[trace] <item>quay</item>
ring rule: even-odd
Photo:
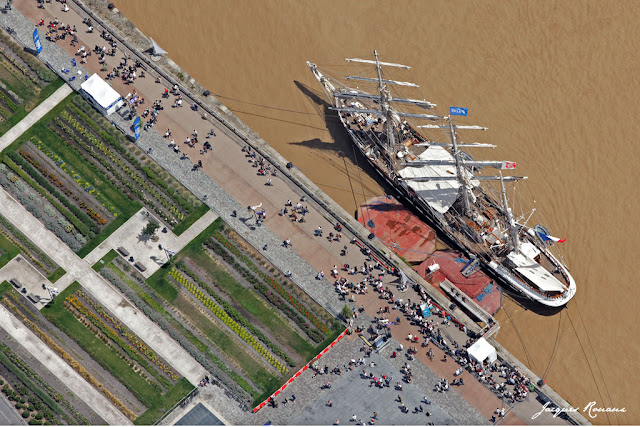
[[[198,96],[206,90],[166,57],[156,62],[142,52],[151,45],[119,12],[108,10],[106,1],[91,1],[91,9],[78,1],[70,1],[70,12],[64,12],[64,22],[84,30],[83,18],[90,17],[94,22],[94,33],[78,32],[79,44],[89,47],[103,45],[100,33],[105,29],[118,43],[118,57],[107,57],[108,70],[117,65],[122,52],[140,61],[146,70],[146,78],[138,78],[129,85],[116,78],[109,81],[120,94],[131,93],[134,89],[150,103],[161,98],[164,89],[177,85],[185,103],[181,108],[164,107],[154,128],[143,131],[136,144],[205,203],[240,235],[283,271],[291,271],[293,281],[333,315],[338,316],[346,303],[355,309],[362,307],[365,311],[353,324],[358,326],[375,317],[382,302],[374,292],[354,297],[355,301],[340,299],[329,281],[315,279],[319,271],[329,272],[333,265],[362,265],[368,257],[357,246],[349,243],[355,237],[382,265],[399,267],[410,280],[420,285],[434,303],[444,309],[470,332],[478,335],[494,327],[488,323],[481,328],[458,308],[449,309],[450,302],[376,239],[369,240],[367,230],[294,167],[287,168],[288,162],[211,96]],[[495,394],[465,371],[466,385],[449,392],[452,401],[441,400],[438,410],[442,415],[433,421],[456,423],[489,423],[494,409],[504,404]],[[216,404],[208,403],[227,420],[235,424],[256,424],[278,419],[280,423],[312,423],[314,419],[336,418],[333,413],[324,414],[327,393],[306,386],[307,400],[303,408],[303,388],[299,393],[301,406],[281,411],[270,407],[253,414],[244,413],[240,418],[231,400],[218,396]],[[65,41],[56,44],[43,40],[44,50],[37,56],[77,91],[85,76],[101,72],[97,59],[90,57],[84,67],[70,65],[76,49]],[[509,424],[535,423],[550,424],[564,423],[589,424],[579,413],[565,418],[554,418],[547,412],[534,420],[530,417],[542,409],[534,395],[547,396],[560,407],[571,406],[547,386],[535,388],[528,400],[511,405],[505,417],[497,422]],[[15,30],[14,38],[30,48],[34,22],[43,19],[47,22],[61,15],[59,3],[47,4],[46,10],[36,9],[36,2],[23,2],[0,16],[0,22],[5,28],[10,24]],[[451,375],[458,365],[453,362],[432,362],[422,352],[413,364],[425,365],[424,384],[416,385],[418,391],[430,392],[435,379]],[[392,344],[377,355],[380,364],[399,365],[401,358],[392,358],[390,353],[417,330],[404,320],[391,328]],[[189,147],[181,142],[195,130],[202,138],[211,129],[216,130],[211,153],[199,154],[199,147]],[[258,175],[246,156],[245,145],[278,171],[270,185],[266,184],[267,176]],[[294,222],[278,214],[287,200],[310,206],[304,223]],[[133,138],[133,117],[126,108],[106,117],[124,133]],[[354,335],[328,354],[343,361],[364,343]],[[515,367],[535,384],[537,377],[492,339],[491,343],[500,350],[500,360]],[[449,340],[464,343],[467,337],[455,323],[443,329]],[[262,225],[254,224],[254,213],[246,207],[259,205],[266,210],[267,218]],[[182,154],[178,155],[161,134],[170,127]],[[325,238],[336,224],[341,224],[343,237],[339,243]],[[299,384],[292,382],[292,388],[318,383],[307,369]],[[400,296],[418,302],[421,296],[412,288]],[[385,275],[384,286],[395,289],[397,278]],[[357,388],[348,390],[345,382],[344,389],[336,387],[333,392],[358,393]],[[388,423],[416,423],[400,417],[389,419]],[[325,237],[314,237],[314,231],[319,225],[325,230]],[[196,171],[192,160],[202,160],[203,167]],[[367,387],[362,382],[351,381],[352,387]],[[346,243],[349,253],[341,257],[340,252]],[[128,29],[126,39],[116,28]],[[460,415],[452,415],[464,405],[468,405]],[[281,245],[287,239],[291,240],[292,248]],[[435,350],[437,360],[446,353]],[[71,74],[60,72],[64,68],[73,69]],[[178,422],[174,414],[166,418]]]

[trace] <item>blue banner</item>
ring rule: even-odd
[[[34,31],[33,36],[34,44],[37,51],[37,53],[40,53],[41,52],[43,48],[41,42],[39,38],[39,34],[37,28]]]
[[[134,125],[133,123],[135,137],[136,141],[139,137],[140,135],[140,127],[141,121],[140,117],[136,117],[135,121],[134,119]]]
[[[468,108],[456,107],[450,107],[450,115],[468,116]]]

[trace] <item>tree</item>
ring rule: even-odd
[[[351,309],[346,303],[341,312],[341,313],[344,319],[348,321],[351,318],[353,314]]]
[[[146,224],[142,231],[142,236],[149,236],[149,237],[153,236],[158,228],[160,228],[160,225],[156,222],[152,220]]]

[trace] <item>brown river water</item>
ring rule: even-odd
[[[522,197],[515,199],[515,210],[537,208],[532,223],[544,223],[555,236],[568,238],[560,249],[578,285],[577,295],[568,305],[568,309],[551,316],[537,315],[508,300],[497,317],[502,327],[496,339],[538,375],[545,375],[548,384],[581,411],[592,400],[597,407],[626,408],[626,413],[598,416],[591,421],[600,424],[640,424],[637,385],[640,369],[640,310],[635,309],[640,292],[634,265],[640,229],[639,177],[637,173],[640,97],[638,41],[640,37],[640,2],[630,1],[484,1],[272,1],[118,0],[115,5],[145,33],[167,50],[171,58],[212,92],[236,114],[350,213],[368,197],[384,193],[368,168],[360,169],[346,133],[316,100],[324,95],[305,63],[309,60],[337,77],[364,70],[362,66],[345,65],[344,57],[370,58],[375,47],[383,60],[411,65],[412,70],[389,70],[391,78],[418,83],[421,91],[406,94],[439,104],[438,113],[447,114],[447,106],[469,107],[469,116],[464,123],[488,126],[488,132],[464,135],[467,141],[494,142],[498,149],[474,152],[476,158],[518,161],[517,173],[530,179],[519,186]]]

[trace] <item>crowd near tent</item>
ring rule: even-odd
[[[119,93],[115,90],[104,80],[98,74],[94,74],[80,85],[83,94],[94,106],[97,109],[104,115],[108,115],[116,111],[124,102]]]
[[[475,361],[479,363],[483,363],[487,358],[489,363],[493,363],[497,358],[497,354],[495,349],[492,345],[487,342],[485,338],[479,338],[473,345],[468,348],[468,353],[470,358]]]

